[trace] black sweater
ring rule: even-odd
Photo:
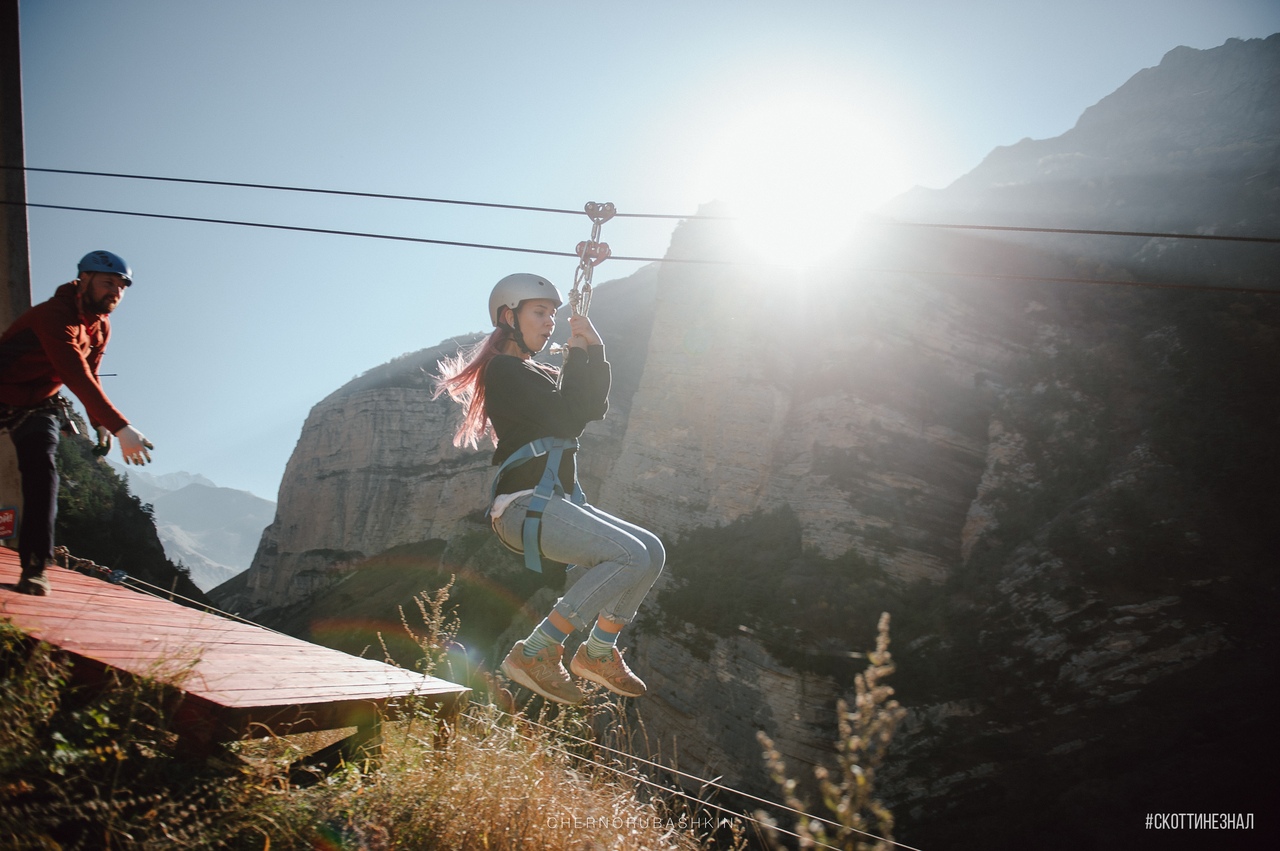
[[[550,368],[533,361],[507,355],[498,355],[486,367],[484,378],[486,411],[499,440],[491,463],[498,466],[523,445],[543,437],[578,438],[590,421],[603,419],[607,411],[611,374],[603,346],[591,346],[586,350],[571,348],[562,370],[559,386]],[[505,472],[496,490],[500,494],[535,488],[545,469],[545,458],[536,458]],[[576,478],[576,454],[570,450],[562,456],[559,472],[561,483],[570,491]]]

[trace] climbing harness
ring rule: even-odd
[[[608,244],[600,241],[600,235],[603,224],[613,218],[616,213],[615,205],[610,202],[604,203],[588,202],[583,209],[593,222],[590,239],[578,243],[575,252],[580,260],[569,296],[569,303],[574,314],[582,316],[587,316],[592,292],[592,273],[594,268],[611,256],[611,250]]]
[[[29,417],[37,415],[52,415],[56,417],[61,431],[69,436],[79,435],[79,429],[74,420],[72,403],[64,396],[58,393],[32,406],[15,406],[0,404],[0,433],[16,431]]]
[[[542,572],[540,544],[541,520],[545,506],[555,496],[567,497],[573,504],[581,506],[586,502],[585,495],[575,478],[572,491],[568,495],[559,477],[560,460],[566,450],[577,450],[579,444],[576,439],[547,437],[536,440],[524,445],[504,461],[497,471],[491,487],[489,504],[492,510],[499,482],[506,471],[538,457],[546,456],[546,467],[530,501],[522,529],[522,551],[506,545],[515,553],[523,552],[526,567],[538,573]]]

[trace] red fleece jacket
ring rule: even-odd
[[[52,298],[27,310],[0,337],[0,403],[16,406],[33,406],[51,397],[65,384],[82,402],[94,426],[102,425],[114,433],[129,423],[107,398],[97,378],[98,367],[110,336],[109,317],[82,314],[74,281],[59,287]]]

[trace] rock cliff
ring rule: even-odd
[[[892,610],[900,696],[911,709],[881,787],[900,820],[900,839],[922,847],[1020,847],[1096,847],[1138,828],[1143,812],[1262,809],[1249,772],[1276,739],[1255,696],[1273,687],[1275,561],[1280,381],[1265,365],[1280,357],[1280,307],[1275,297],[1216,290],[1275,285],[1275,246],[1187,246],[1167,239],[1066,236],[1003,238],[883,226],[831,271],[803,276],[682,260],[740,260],[725,223],[691,219],[675,231],[666,263],[601,287],[592,308],[616,371],[612,413],[584,436],[584,484],[593,501],[658,531],[671,546],[668,572],[628,640],[636,668],[653,686],[640,709],[656,753],[678,754],[681,768],[772,796],[753,733],[764,728],[801,775],[831,758],[835,699],[848,693],[879,610]],[[1273,100],[1280,36],[1203,51],[1176,50],[1089,111],[1068,135],[1000,150],[951,189],[908,195],[891,210],[900,219],[1270,234],[1280,233],[1280,115]],[[375,370],[318,404],[305,425],[253,568],[214,596],[243,610],[297,604],[378,552],[431,539],[446,540],[445,562],[490,582],[510,568],[486,568],[482,510],[488,455],[453,449],[451,404],[431,401],[425,373],[454,341]],[[1070,277],[1198,285],[1192,290],[1053,283]],[[530,611],[495,626],[482,654],[493,659]],[[1215,788],[1178,779],[1210,775]]]
[[[280,605],[302,598],[332,582],[361,559],[399,545],[436,538],[448,538],[467,514],[479,509],[487,484],[488,457],[482,452],[458,452],[450,442],[456,414],[446,399],[433,401],[428,377],[420,370],[404,373],[402,386],[356,387],[335,393],[313,408],[290,460],[280,489],[276,519],[266,531],[248,575],[247,590],[251,606]],[[433,369],[438,358],[453,351],[441,346],[422,355],[422,363]]]

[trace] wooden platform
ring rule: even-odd
[[[416,694],[447,716],[457,714],[470,691],[464,686],[334,650],[217,615],[206,613],[72,571],[50,567],[51,596],[33,597],[12,590],[21,575],[17,552],[0,546],[0,616],[31,637],[70,652],[80,667],[112,668],[171,684],[178,700],[173,725],[189,748],[200,749],[239,738],[299,733],[356,726],[357,732],[344,750],[376,745],[382,717],[394,715],[397,702]]]

